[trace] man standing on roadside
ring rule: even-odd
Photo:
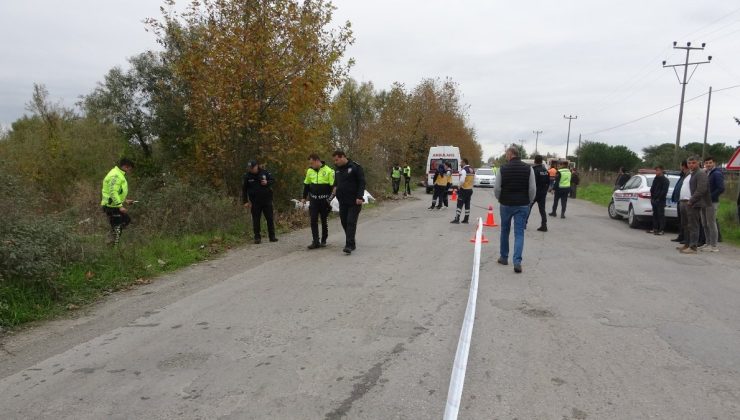
[[[310,199],[309,211],[312,234],[312,242],[307,249],[315,249],[326,246],[328,235],[328,216],[331,211],[332,190],[334,186],[335,172],[321,160],[317,153],[309,155],[309,165],[304,182],[304,189],[302,203],[305,203],[306,199]],[[321,218],[322,232],[321,239],[319,243],[319,231],[318,224],[319,217]]]
[[[536,192],[536,198],[530,205],[530,211],[528,218],[531,216],[531,211],[536,202],[541,218],[541,226],[536,230],[543,232],[547,232],[547,223],[546,200],[547,194],[550,184],[549,172],[543,163],[543,157],[540,155],[536,155],[534,161],[535,164],[532,168],[535,176]]]
[[[267,224],[269,242],[277,242],[274,223],[273,196],[272,186],[275,181],[271,174],[260,167],[257,161],[253,160],[248,163],[247,172],[243,177],[242,190],[242,201],[246,209],[251,208],[251,213],[253,225],[254,243],[261,244],[261,218],[263,214]]]
[[[435,209],[441,209],[443,204],[444,200],[443,196],[446,196],[447,186],[448,182],[446,174],[446,170],[443,163],[439,163],[432,180],[433,184],[433,199],[432,204],[429,208],[430,210]]]
[[[682,209],[681,202],[681,194],[684,181],[689,173],[687,161],[683,160],[681,163],[681,175],[674,188],[672,195],[672,201],[676,206],[679,225],[679,233],[677,237],[670,240],[673,242],[677,242],[683,245],[687,240],[688,236],[683,218],[687,216],[681,213]]]
[[[397,164],[395,164],[392,169],[391,172],[392,186],[393,194],[396,195],[399,193],[400,186],[402,173],[402,168]]]
[[[651,195],[652,217],[652,229],[648,230],[647,233],[652,233],[656,235],[663,235],[665,226],[665,210],[668,190],[670,186],[670,182],[664,175],[664,167],[659,165],[654,168],[656,172],[656,176],[653,180],[650,191]]]
[[[506,150],[506,158],[508,163],[502,166],[495,180],[494,193],[500,204],[500,213],[502,220],[500,238],[500,257],[497,262],[502,265],[508,265],[509,247],[509,240],[512,218],[514,222],[514,249],[513,258],[514,270],[517,274],[522,272],[521,264],[524,245],[524,229],[529,212],[530,203],[534,201],[537,190],[534,171],[530,166],[522,162],[519,156],[519,149],[511,147]]]
[[[568,163],[565,161],[559,163],[560,168],[557,173],[554,184],[555,192],[554,202],[550,216],[557,217],[557,212],[558,202],[561,201],[561,218],[565,220],[565,215],[568,196],[570,192],[571,184],[571,173],[568,167]]]
[[[718,252],[719,230],[716,215],[719,204],[719,197],[725,191],[724,182],[724,178],[720,170],[715,167],[715,163],[713,157],[708,157],[704,159],[704,168],[707,175],[711,204],[701,208],[701,221],[705,237],[705,244],[699,248],[701,251]]]
[[[132,172],[134,165],[132,161],[126,158],[122,158],[114,168],[110,170],[103,180],[101,205],[104,213],[107,215],[111,227],[110,236],[107,242],[109,245],[118,246],[123,229],[129,225],[131,221],[128,211],[124,204],[132,204],[133,200],[127,199],[128,189],[128,185],[126,175]]]
[[[462,161],[464,165],[460,173],[460,184],[455,218],[450,222],[454,224],[464,223],[465,224],[469,223],[471,200],[473,193],[473,187],[475,176],[475,171],[469,164],[469,160],[463,157]],[[460,217],[463,207],[465,207],[465,215],[462,221],[460,221]]]
[[[631,177],[628,172],[626,172],[624,167],[620,167],[619,170],[617,178],[614,185],[614,190],[617,190],[622,189],[627,182]]]
[[[408,164],[405,164],[403,168],[404,181],[404,196],[411,195],[411,176],[412,172],[411,168]]]
[[[340,220],[346,236],[346,242],[343,252],[348,255],[352,253],[356,248],[356,232],[358,220],[364,201],[365,183],[364,171],[360,165],[353,161],[349,160],[343,151],[337,150],[332,154],[336,168],[335,179],[335,188],[334,193],[339,203],[340,211]]]
[[[687,160],[689,169],[691,172],[689,179],[684,181],[682,188],[682,201],[685,205],[688,222],[689,242],[679,249],[682,254],[696,254],[698,245],[702,209],[712,205],[707,174],[699,168],[698,158],[693,156]],[[684,200],[685,195],[683,191],[688,185],[689,191],[689,198]]]
[[[575,199],[577,198],[577,189],[580,182],[580,177],[577,169],[573,168],[571,171],[571,187],[569,197]]]

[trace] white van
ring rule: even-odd
[[[433,179],[437,166],[441,163],[447,163],[451,166],[452,172],[452,184],[454,188],[459,187],[459,170],[461,162],[461,158],[459,148],[455,146],[433,146],[430,149],[427,161],[427,176],[426,189],[427,193],[431,193],[433,190]]]

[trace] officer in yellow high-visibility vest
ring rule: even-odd
[[[114,168],[110,170],[103,180],[101,195],[102,195],[101,205],[103,210],[108,217],[111,228],[110,237],[107,244],[118,245],[123,229],[130,224],[131,220],[127,209],[123,204],[132,204],[133,200],[127,198],[128,192],[128,186],[126,175],[132,172],[134,165],[132,161],[126,158],[122,158]]]
[[[397,164],[395,164],[391,170],[391,174],[393,194],[397,195],[399,191],[402,173],[402,168]]]
[[[335,171],[324,163],[320,158],[318,154],[311,154],[309,157],[309,165],[304,182],[304,189],[302,202],[305,203],[306,199],[310,199],[310,205],[309,210],[312,235],[312,242],[307,249],[315,249],[326,246],[328,235],[328,216],[331,211],[331,202],[334,198],[332,194],[335,181]],[[318,222],[319,216],[321,217],[322,229],[321,239],[319,241],[319,235]]]
[[[558,202],[561,201],[561,218],[564,219],[565,215],[568,197],[570,193],[571,183],[571,172],[568,166],[568,161],[559,162],[559,167],[554,182],[554,188],[555,194],[553,206],[550,216],[556,217],[557,215]]]
[[[403,168],[403,173],[405,182],[404,189],[404,196],[409,195],[411,195],[411,168],[407,163]]]

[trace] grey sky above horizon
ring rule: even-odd
[[[672,42],[707,43],[707,50],[692,53],[692,61],[703,61],[712,54],[712,64],[699,66],[687,88],[686,99],[705,93],[711,85],[715,90],[740,84],[740,5],[734,0],[711,0],[699,3],[682,0],[668,0],[606,2],[597,0],[505,2],[501,1],[384,0],[368,1],[336,0],[335,22],[351,21],[356,40],[346,54],[357,61],[350,74],[359,81],[372,81],[377,89],[386,89],[395,81],[411,88],[424,78],[450,78],[457,82],[486,157],[501,154],[505,145],[522,140],[530,153],[535,148],[533,130],[541,130],[539,151],[565,154],[567,123],[562,114],[579,116],[572,124],[570,151],[576,150],[579,132],[586,139],[626,145],[639,153],[644,146],[675,141],[678,107],[610,131],[601,131],[679,103],[681,88],[672,70],[661,68],[662,59],[674,64],[683,60],[683,51],[672,50]],[[7,125],[23,115],[34,83],[45,83],[53,98],[71,107],[81,95],[88,93],[112,66],[126,66],[126,58],[158,47],[152,34],[146,32],[142,19],[159,16],[159,0],[68,0],[61,2],[51,0],[7,1],[0,2],[0,58],[0,124]],[[708,141],[737,145],[740,128],[731,117],[740,115],[740,87],[713,94]],[[682,143],[703,140],[707,96],[686,103]]]

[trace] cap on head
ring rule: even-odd
[[[251,169],[258,165],[258,162],[255,160],[251,160],[247,163],[247,167],[250,169]]]
[[[119,160],[118,165],[119,168],[125,166],[132,168],[134,167],[134,165],[133,161],[129,159],[124,157]]]

